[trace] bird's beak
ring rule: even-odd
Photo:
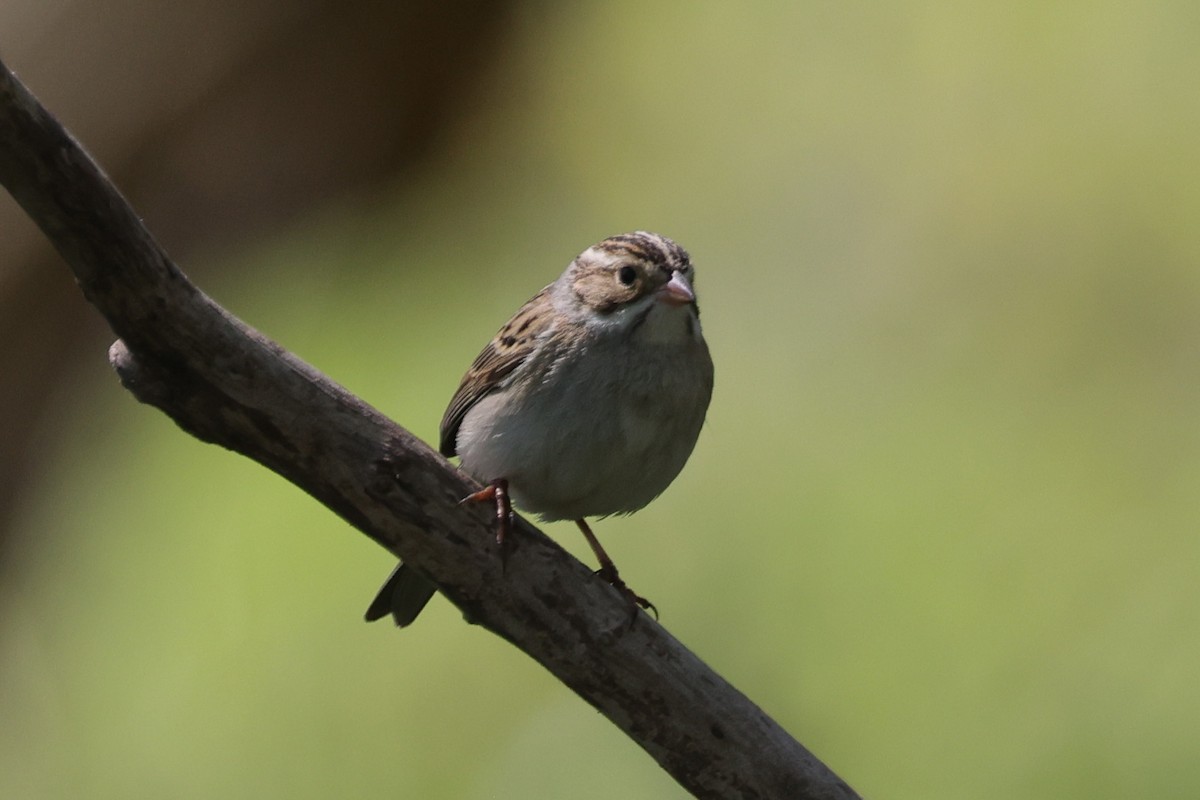
[[[669,281],[657,291],[658,300],[663,303],[674,306],[685,305],[695,302],[695,294],[686,277],[680,271],[674,271]]]

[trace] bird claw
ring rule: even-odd
[[[504,571],[512,545],[511,531],[516,523],[509,496],[507,479],[498,479],[491,482],[482,489],[467,496],[459,501],[460,505],[471,503],[494,502],[496,513],[496,543],[501,549],[502,572]]]
[[[614,565],[609,563],[597,570],[595,574],[602,578],[620,593],[630,605],[631,609],[630,626],[636,621],[638,609],[643,609],[653,614],[656,622],[659,618],[659,614],[655,605],[650,601],[634,592],[620,577]]]
[[[496,543],[500,550],[502,572],[506,569],[508,558],[514,544],[511,533],[516,521],[508,491],[507,479],[495,479],[483,488],[463,498],[458,504],[491,502],[495,504],[496,526]],[[629,604],[631,610],[630,627],[636,621],[638,609],[653,613],[655,619],[659,620],[659,614],[655,605],[629,588],[621,578],[616,568],[584,521],[580,518],[577,522],[602,565],[595,573],[616,589]]]

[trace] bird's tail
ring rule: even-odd
[[[390,614],[393,618],[397,627],[405,627],[415,620],[436,591],[436,587],[423,576],[401,562],[393,571],[365,613],[365,621],[372,622]]]

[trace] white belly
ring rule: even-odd
[[[593,343],[591,352],[580,358],[561,359],[534,391],[517,391],[510,386],[482,399],[465,415],[456,440],[464,469],[482,481],[506,478],[517,506],[546,520],[569,519],[633,512],[643,507],[663,491],[679,473],[693,449],[705,416],[712,385],[712,368],[703,340],[693,339],[668,347],[641,348],[634,358],[618,351],[618,344],[605,354]],[[597,362],[625,366],[616,370],[592,368]]]

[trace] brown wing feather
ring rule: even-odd
[[[524,305],[500,330],[492,340],[477,357],[462,379],[443,416],[440,427],[440,452],[447,457],[455,455],[457,434],[464,417],[476,403],[496,389],[502,381],[522,364],[535,349],[537,338],[551,324],[549,285]]]

